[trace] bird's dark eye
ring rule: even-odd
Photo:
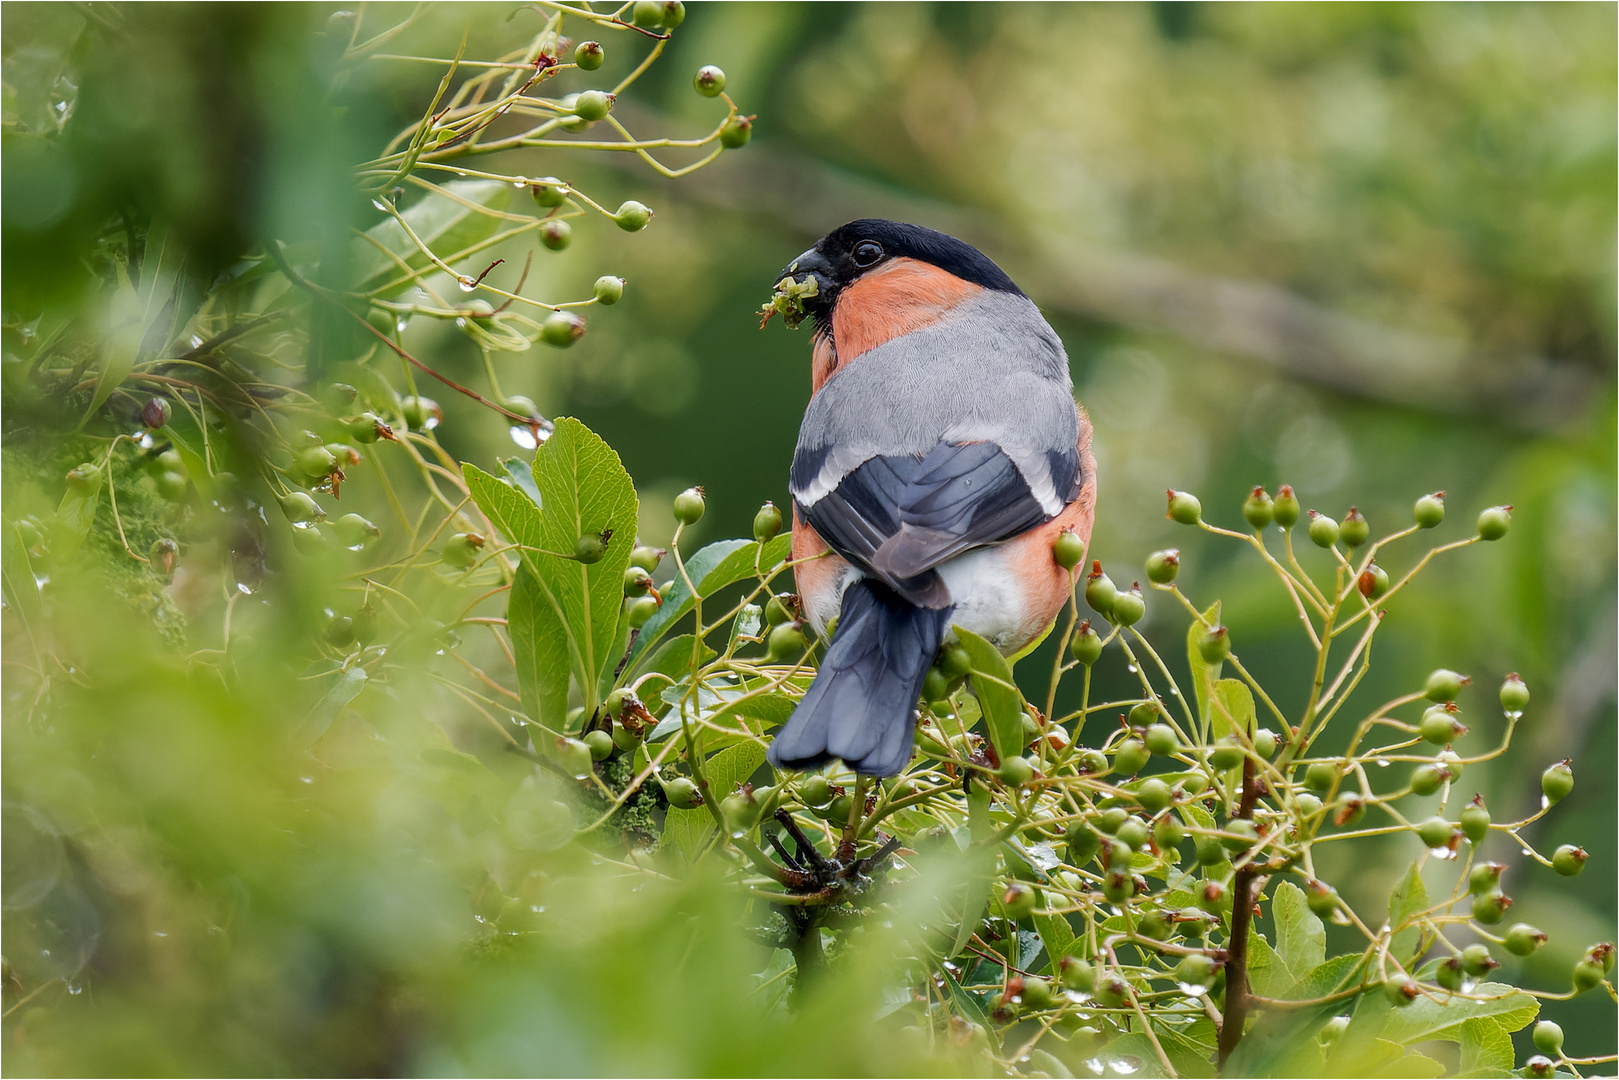
[[[852,257],[856,266],[863,269],[871,267],[883,258],[884,252],[880,244],[872,241],[863,241],[855,246]]]

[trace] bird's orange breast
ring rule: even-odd
[[[825,335],[817,337],[812,356],[812,393],[818,392],[823,384],[841,368],[877,346],[936,322],[962,301],[983,289],[931,264],[908,258],[896,258],[842,289],[832,312],[830,341]]]

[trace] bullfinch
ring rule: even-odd
[[[926,675],[957,625],[982,636],[1011,656],[1049,627],[1071,594],[1075,573],[1056,562],[1052,544],[1068,528],[1089,545],[1096,491],[1090,424],[1075,400],[1064,345],[1034,305],[995,263],[966,242],[923,227],[870,218],[843,225],[791,262],[777,280],[813,322],[811,396],[790,469],[795,574],[807,621],[822,635],[836,617],[835,632],[815,678],[767,753],[776,767],[801,771],[838,758],[864,776],[901,773],[912,756],[917,704]]]

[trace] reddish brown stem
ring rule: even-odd
[[[1231,930],[1225,967],[1226,981],[1223,1017],[1218,1040],[1218,1060],[1222,1070],[1231,1053],[1242,1039],[1250,1002],[1247,968],[1253,904],[1252,892],[1256,874],[1251,861],[1238,869],[1234,876]],[[1258,793],[1253,760],[1250,756],[1244,760],[1241,800],[1235,817],[1251,820]]]

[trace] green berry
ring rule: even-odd
[[[755,515],[752,528],[754,539],[761,543],[768,542],[780,533],[783,523],[782,513],[773,503],[766,501]]]
[[[673,511],[677,519],[682,525],[689,526],[693,525],[703,517],[706,507],[703,491],[701,487],[691,487],[677,495],[673,504]]]
[[[1435,816],[1419,824],[1416,831],[1423,844],[1431,849],[1448,847],[1455,830],[1451,823],[1442,817]]]
[[[1513,954],[1520,957],[1526,957],[1534,953],[1548,940],[1548,935],[1527,923],[1517,923],[1512,926],[1503,937],[1505,947]]]
[[[637,566],[649,572],[655,571],[666,553],[666,550],[643,545],[638,545],[632,549],[629,561],[630,565]]]
[[[1108,760],[1101,751],[1090,748],[1086,748],[1079,751],[1076,757],[1079,772],[1083,775],[1100,775],[1109,771],[1110,767]]]
[[[1315,792],[1322,794],[1327,793],[1337,781],[1340,774],[1338,766],[1331,762],[1315,762],[1308,766],[1304,780],[1306,787]]]
[[[179,552],[179,548],[176,542],[170,538],[164,537],[153,541],[149,549],[148,558],[150,565],[157,571],[166,578],[172,574]]]
[[[771,597],[765,606],[764,614],[767,625],[776,626],[793,620],[795,616],[788,602],[795,599],[791,594],[782,594]]]
[[[1420,994],[1420,989],[1415,981],[1403,973],[1397,973],[1388,979],[1383,985],[1385,995],[1391,1003],[1397,1007],[1403,1007],[1411,1004]]]
[[[1299,519],[1301,512],[1301,506],[1290,485],[1283,485],[1279,490],[1273,504],[1273,512],[1275,523],[1284,529],[1291,529]]]
[[[1614,971],[1616,960],[1616,949],[1614,944],[1610,942],[1604,942],[1592,946],[1586,951],[1585,958],[1599,965],[1606,976]]]
[[[504,409],[519,416],[532,418],[538,416],[538,409],[533,400],[523,395],[509,395],[501,404]]]
[[[1470,678],[1447,669],[1437,669],[1430,674],[1426,682],[1424,694],[1428,700],[1440,703],[1454,701],[1462,688],[1470,683]]]
[[[720,131],[720,141],[723,147],[730,149],[740,148],[750,142],[753,123],[752,118],[738,115],[732,117],[725,122]]]
[[[1306,792],[1298,792],[1294,798],[1294,804],[1299,814],[1305,819],[1310,819],[1320,813],[1323,804],[1317,796]]]
[[[446,542],[442,550],[441,557],[444,563],[458,569],[465,569],[473,565],[479,552],[486,542],[482,535],[475,533],[456,533]]]
[[[575,560],[588,565],[598,562],[607,552],[610,540],[610,533],[603,532],[583,535],[576,540],[573,556]]]
[[[350,437],[360,444],[370,444],[382,439],[392,440],[393,434],[391,427],[373,413],[365,412],[347,422],[345,426]]]
[[[1145,566],[1148,579],[1157,584],[1169,584],[1177,578],[1180,562],[1179,552],[1175,548],[1153,552],[1148,558]]]
[[[1487,947],[1479,942],[1466,947],[1461,953],[1461,963],[1464,973],[1474,979],[1481,978],[1500,965],[1491,955]]]
[[[278,498],[278,502],[285,517],[294,524],[325,521],[326,514],[314,499],[305,492],[295,491]]]
[[[965,676],[971,672],[971,659],[966,649],[957,644],[945,648],[940,655],[939,665],[945,673],[953,679]]]
[[[571,226],[569,222],[561,219],[553,219],[545,221],[538,231],[541,244],[549,250],[559,252],[566,249],[571,241]]]
[[[325,633],[325,638],[328,643],[338,648],[346,648],[354,643],[356,639],[354,621],[353,617],[342,615],[335,615],[328,622]]]
[[[1015,787],[1020,786],[1032,780],[1035,772],[1033,765],[1025,758],[1020,756],[1009,756],[1002,762],[999,774],[1002,781],[1008,786]]]
[[[1529,704],[1530,694],[1526,685],[1518,675],[1514,673],[1506,676],[1499,692],[1499,699],[1504,710],[1511,714],[1521,713]]]
[[[293,471],[308,482],[316,482],[330,475],[339,466],[336,457],[324,445],[307,448],[298,452],[294,460]]]
[[[1112,581],[1102,570],[1099,562],[1093,561],[1093,568],[1087,579],[1085,590],[1085,598],[1088,605],[1103,616],[1111,618],[1114,604],[1118,594],[1117,588]]]
[[[569,193],[568,184],[554,177],[545,177],[530,185],[530,193],[535,202],[542,207],[553,208],[563,205]],[[566,246],[565,239],[562,246]]]
[[[1117,831],[1131,816],[1129,810],[1119,804],[1107,808],[1097,820],[1097,827],[1099,831],[1109,836],[1113,836]]]
[[[664,14],[664,5],[662,0],[638,0],[633,6],[631,20],[635,26],[644,29],[655,29],[663,26]]]
[[[1243,513],[1246,520],[1255,531],[1261,531],[1272,523],[1275,517],[1275,512],[1273,502],[1262,486],[1255,486],[1243,505]]]
[[[1215,742],[1209,755],[1209,763],[1213,768],[1222,772],[1240,766],[1245,758],[1244,748],[1235,736],[1228,735],[1222,737]]]
[[[1100,848],[1101,840],[1097,832],[1084,822],[1076,821],[1068,826],[1065,836],[1067,848],[1067,864],[1077,868],[1092,860]]]
[[[1415,501],[1413,513],[1416,524],[1423,529],[1430,529],[1437,526],[1443,521],[1445,513],[1443,490],[1430,494],[1421,496]]]
[[[760,810],[759,801],[748,791],[744,790],[732,793],[721,800],[720,809],[728,828],[733,834],[747,831],[757,822]]]
[[[1053,1001],[1052,984],[1044,978],[1036,976],[1024,977],[1021,995],[1021,1003],[1025,1009],[1036,1010],[1049,1008]]]
[[[1097,986],[1097,971],[1094,964],[1073,956],[1063,956],[1058,967],[1060,981],[1064,988],[1083,994],[1092,994]]]
[[[1231,649],[1228,629],[1221,624],[1211,628],[1205,626],[1200,632],[1198,640],[1199,653],[1207,664],[1219,664],[1229,657]]]
[[[1330,918],[1338,908],[1340,901],[1337,891],[1329,885],[1316,879],[1310,879],[1306,884],[1306,901],[1310,910],[1320,918]]]
[[[1150,827],[1141,818],[1131,815],[1119,826],[1114,835],[1116,841],[1127,845],[1133,850],[1142,850],[1146,848],[1150,839],[1151,833]]]
[[[605,59],[605,49],[599,42],[591,40],[580,43],[575,50],[574,57],[575,64],[580,68],[587,71],[594,71],[601,67]]]
[[[1579,994],[1601,985],[1605,974],[1601,965],[1588,960],[1582,960],[1574,965],[1572,976],[1574,990]]]
[[[1435,755],[1435,763],[1447,772],[1451,781],[1457,781],[1465,769],[1459,756],[1452,750],[1448,748],[1441,751]]]
[[[951,678],[937,667],[931,667],[924,678],[921,691],[923,700],[930,702],[938,702],[944,700],[949,696]]]
[[[1491,818],[1481,796],[1475,795],[1473,801],[1462,809],[1459,815],[1459,825],[1463,833],[1476,848],[1488,835]]]
[[[1177,732],[1171,725],[1159,722],[1148,726],[1144,733],[1144,742],[1150,752],[1158,756],[1171,756],[1182,748]]]
[[[1425,711],[1419,725],[1419,733],[1424,740],[1437,745],[1446,745],[1466,734],[1469,729],[1458,720],[1454,712],[1454,706],[1435,705]]]
[[[1278,737],[1276,733],[1268,729],[1261,728],[1254,733],[1252,741],[1255,752],[1261,757],[1267,759],[1273,756],[1278,746]]]
[[[1443,988],[1453,993],[1461,990],[1465,981],[1465,975],[1461,959],[1453,955],[1442,960],[1437,967],[1435,973],[1435,981]]]
[[[615,746],[612,736],[609,732],[599,729],[594,729],[583,736],[583,741],[589,750],[591,756],[594,761],[601,761],[607,759],[613,752]]]
[[[1166,494],[1168,499],[1167,517],[1183,525],[1196,525],[1201,519],[1201,507],[1196,497],[1187,492],[1168,490]]]
[[[703,797],[695,782],[685,777],[677,777],[672,780],[664,781],[660,779],[660,785],[667,800],[671,806],[680,809],[695,809],[703,804]]]
[[[1205,836],[1199,838],[1196,842],[1196,858],[1200,865],[1207,866],[1215,866],[1227,861],[1226,849],[1218,837]]]
[[[1129,591],[1117,593],[1114,600],[1111,618],[1116,624],[1123,626],[1132,626],[1145,615],[1145,601],[1137,582]]]
[[[661,606],[656,598],[649,595],[630,601],[627,607],[627,621],[632,628],[638,629],[646,625]]]
[[[1542,774],[1541,783],[1543,794],[1550,804],[1554,804],[1566,797],[1573,789],[1574,779],[1571,767],[1571,759],[1566,759],[1548,767]]]
[[[169,502],[177,502],[184,498],[188,485],[187,477],[183,473],[165,471],[155,479],[155,487],[160,497]]]
[[[833,795],[830,783],[823,775],[815,774],[807,777],[799,786],[798,790],[800,799],[807,807],[824,807],[831,799]]]
[[[556,311],[549,314],[541,325],[540,338],[545,344],[560,348],[571,347],[585,332],[586,326],[584,318],[570,311]]]
[[[362,548],[380,536],[380,530],[372,522],[357,513],[351,513],[342,516],[333,524],[339,541],[346,547],[353,549]]]
[[[1089,620],[1084,620],[1070,640],[1070,651],[1074,659],[1087,666],[1093,665],[1100,657],[1103,650],[1102,638],[1090,627]]]
[[[1366,809],[1365,799],[1352,793],[1345,793],[1340,795],[1333,805],[1332,818],[1334,824],[1339,827],[1353,827],[1364,818]]]
[[[590,774],[592,770],[593,756],[588,745],[580,739],[568,738],[558,738],[556,742],[556,758],[558,763],[568,774],[576,779],[582,779]]]
[[[1071,570],[1084,560],[1086,549],[1084,541],[1071,529],[1063,529],[1053,543],[1053,557],[1064,570]]]
[[[71,491],[87,496],[99,491],[102,479],[102,466],[89,462],[73,467],[65,476],[67,486]]]
[[[694,87],[699,94],[706,97],[715,97],[724,91],[726,83],[726,77],[723,71],[719,67],[712,65],[705,65],[699,69],[694,78]]]
[[[633,702],[637,701],[635,693],[627,688],[620,688],[611,692],[603,702],[603,707],[614,720],[621,718],[626,708]]]
[[[1555,1055],[1560,1053],[1564,1042],[1564,1034],[1559,1025],[1549,1020],[1541,1020],[1535,1024],[1532,1034],[1532,1039],[1536,1048],[1548,1055]]]
[[[681,25],[685,17],[685,9],[682,0],[664,0],[663,5],[662,25],[666,29],[672,30]]]
[[[596,280],[593,287],[593,295],[597,302],[605,306],[610,306],[617,303],[623,296],[625,285],[624,279],[613,275],[603,275]]]
[[[1558,847],[1554,853],[1552,863],[1554,870],[1561,875],[1571,877],[1581,873],[1588,858],[1588,853],[1581,847],[1570,844],[1565,844]]]
[[[1359,512],[1357,508],[1352,506],[1342,521],[1339,531],[1339,537],[1347,545],[1352,548],[1358,547],[1369,538],[1369,524],[1364,516]]]
[[[1139,739],[1132,737],[1122,741],[1116,749],[1113,763],[1116,771],[1123,776],[1132,776],[1148,763],[1150,755],[1146,745]]]
[[[1135,891],[1133,878],[1127,868],[1115,867],[1104,875],[1102,892],[1108,901],[1116,905],[1125,903],[1133,896]]]
[[[443,418],[442,410],[436,401],[425,397],[413,396],[404,398],[400,402],[401,417],[410,429],[418,431],[430,431],[441,423]]]
[[[1447,773],[1440,767],[1430,763],[1424,763],[1413,770],[1410,782],[1411,792],[1419,796],[1428,796],[1438,791],[1448,777]]]
[[[1037,905],[1037,898],[1035,889],[1027,883],[1020,881],[1011,881],[1001,895],[1001,905],[1008,919],[1015,921],[1028,918],[1034,913]]]
[[[795,661],[802,655],[806,644],[804,636],[795,623],[786,623],[772,629],[768,638],[768,656],[772,663],[786,663]]]
[[[1503,919],[1506,911],[1512,905],[1512,900],[1496,889],[1483,894],[1475,895],[1472,900],[1471,913],[1474,920],[1482,924],[1491,925],[1498,923]]]
[[[1137,923],[1136,931],[1139,936],[1154,941],[1165,941],[1175,935],[1174,920],[1170,915],[1160,911],[1148,911]]]
[[[1197,894],[1197,905],[1199,909],[1209,914],[1218,916],[1231,909],[1231,900],[1225,887],[1220,881],[1206,880]],[[1214,859],[1204,865],[1216,865],[1224,859],[1223,850],[1214,842]],[[1199,861],[1203,863],[1201,847],[1199,853]]]
[[[1251,849],[1258,840],[1258,832],[1252,821],[1240,818],[1228,820],[1223,829],[1228,835],[1220,837],[1221,844],[1229,851],[1234,854],[1244,853]]]
[[[1152,832],[1152,838],[1159,850],[1166,853],[1171,852],[1184,840],[1185,831],[1179,820],[1172,814],[1165,814],[1154,821]]]
[[[1213,982],[1219,966],[1213,959],[1203,953],[1193,953],[1184,957],[1175,969],[1175,978],[1178,983],[1206,988]]]
[[[380,307],[372,307],[367,311],[366,318],[369,325],[386,337],[392,337],[396,334],[398,316],[391,310]]]
[[[1551,1078],[1557,1076],[1557,1066],[1555,1061],[1543,1055],[1532,1055],[1526,1061],[1522,1074],[1534,1080],[1543,1080],[1543,1078]]]
[[[1512,506],[1508,505],[1488,508],[1480,513],[1477,524],[1478,536],[1481,540],[1490,541],[1497,540],[1505,536],[1510,526]]]
[[[625,597],[645,597],[653,587],[653,579],[647,571],[639,567],[630,566],[625,569],[623,580],[623,589]]]
[[[1482,862],[1474,865],[1469,874],[1469,892],[1475,896],[1489,893],[1498,889],[1504,865],[1497,862]]]
[[[1378,600],[1388,592],[1391,584],[1387,573],[1378,564],[1372,563],[1359,576],[1356,583],[1358,589],[1365,598],[1372,601]]]
[[[651,210],[639,201],[630,200],[621,204],[613,219],[619,228],[627,232],[636,232],[645,228],[650,222],[653,215]]]
[[[1322,548],[1331,548],[1338,541],[1340,532],[1338,523],[1331,518],[1312,509],[1309,513],[1308,534],[1312,542]]]

